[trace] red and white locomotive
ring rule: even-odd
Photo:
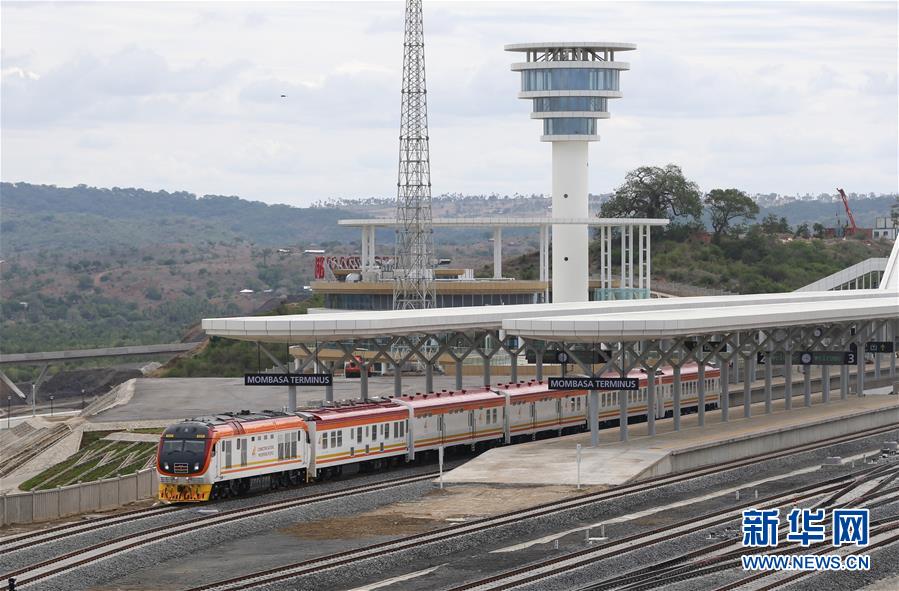
[[[549,390],[545,382],[535,380],[465,390],[380,398],[367,402],[349,402],[289,413],[270,411],[229,413],[186,420],[165,429],[158,448],[159,499],[178,502],[199,501],[245,493],[252,488],[285,486],[339,474],[345,465],[359,465],[359,469],[374,470],[391,462],[412,461],[416,455],[442,447],[501,444],[540,433],[577,431],[586,428],[586,390]],[[601,426],[618,424],[620,395],[627,395],[628,417],[645,417],[647,410],[647,379],[643,370],[633,370],[628,376],[640,378],[640,390],[601,392],[598,416]],[[664,368],[656,373],[655,387],[657,404],[653,414],[660,418],[673,411],[673,370]],[[699,367],[694,363],[681,367],[682,413],[697,411]],[[720,371],[707,365],[704,374],[707,408],[717,407]]]

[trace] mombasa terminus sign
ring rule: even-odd
[[[595,377],[548,377],[548,389],[555,390],[639,390],[639,379],[635,378]]]
[[[249,386],[328,386],[333,384],[333,375],[329,373],[327,374],[275,374],[256,373],[252,374],[245,374],[245,380],[244,385]]]

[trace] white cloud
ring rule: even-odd
[[[398,3],[258,2],[206,4],[134,3],[3,3],[2,9],[2,166],[4,180],[178,189],[300,204],[324,197],[395,193],[402,50],[402,5]],[[540,122],[528,119],[529,102],[516,99],[519,77],[508,68],[517,57],[502,51],[503,44],[535,40],[592,39],[636,42],[639,50],[625,54],[632,68],[621,76],[624,99],[610,101],[611,119],[598,122],[602,141],[591,146],[591,192],[611,191],[630,169],[645,164],[677,163],[704,188],[735,186],[751,191],[822,192],[839,183],[858,191],[897,190],[897,7],[891,3],[784,3],[428,2],[424,7],[434,192],[548,192],[550,175],[550,145],[539,142]]]

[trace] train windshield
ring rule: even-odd
[[[187,456],[195,455],[202,457],[205,450],[206,441],[196,440],[167,440],[163,442],[161,454],[165,456],[171,455],[175,452],[187,452]]]

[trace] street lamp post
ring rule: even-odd
[[[53,416],[53,406],[54,396],[52,395],[49,396],[50,404],[50,415]]]
[[[12,396],[8,395],[7,399],[8,399],[7,411],[8,419],[8,431],[11,427],[11,404]]]
[[[81,392],[81,403],[82,401],[81,407],[82,412],[85,408],[85,400],[84,395],[85,397],[85,391],[82,387]]]

